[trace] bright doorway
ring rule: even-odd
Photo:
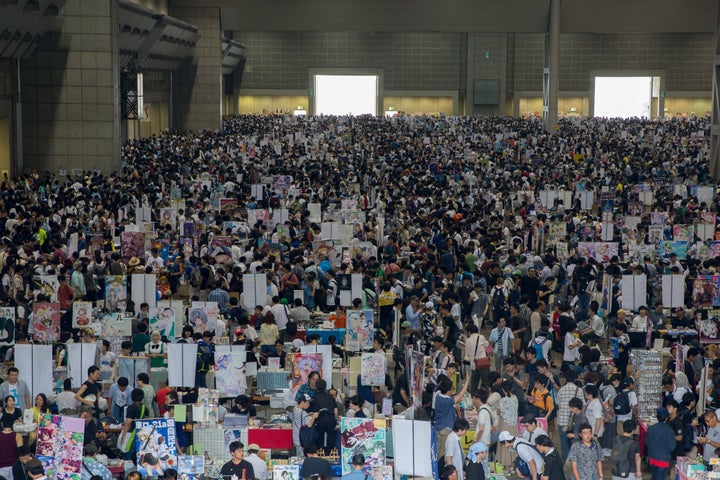
[[[379,80],[378,75],[318,75],[314,76],[315,105],[314,114],[319,115],[377,115]]]

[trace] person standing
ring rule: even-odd
[[[648,460],[651,471],[651,480],[665,480],[669,469],[673,451],[676,446],[676,441],[675,434],[667,422],[670,414],[666,408],[659,408],[656,413],[657,423],[648,427],[646,437],[645,445],[647,446]]]
[[[561,455],[554,447],[552,440],[546,435],[540,435],[535,438],[535,445],[538,451],[543,455],[544,463],[541,479],[544,480],[565,480],[566,478],[564,474],[564,462]]]
[[[707,426],[707,432],[698,438],[698,443],[705,446],[703,450],[703,458],[706,464],[709,464],[711,458],[716,456],[714,451],[720,447],[720,424],[716,412],[711,410],[705,413],[704,416],[705,422]]]
[[[639,446],[639,442],[633,439],[633,432],[636,427],[635,421],[631,419],[623,421],[623,432],[613,439],[613,445],[611,457],[612,466],[611,470],[612,476],[612,480],[622,480],[626,479],[633,480],[637,480],[642,478],[641,465],[641,458]]]
[[[253,467],[251,463],[244,459],[244,444],[239,441],[234,441],[229,444],[229,449],[232,459],[223,465],[220,472],[224,478],[236,478],[239,480],[255,480],[255,476]]]
[[[491,332],[488,341],[493,347],[495,355],[495,370],[500,372],[504,359],[512,355],[512,346],[511,342],[514,337],[512,331],[506,327],[506,320],[504,316],[501,316],[497,321],[497,325]]]
[[[99,418],[100,414],[99,403],[98,403],[100,392],[98,381],[100,377],[100,368],[94,365],[88,367],[87,373],[88,378],[81,386],[75,396],[75,400],[83,404],[93,408],[93,416]]]
[[[568,459],[572,462],[572,471],[574,480],[599,480],[603,478],[603,469],[602,462],[603,458],[599,443],[594,436],[591,426],[586,424],[580,427],[580,441],[572,444]]]
[[[464,462],[464,458],[461,439],[467,432],[469,428],[469,422],[463,418],[459,418],[455,420],[452,431],[450,432],[445,440],[445,465],[454,465],[458,471],[458,480],[463,480],[464,476],[463,468]]]
[[[564,462],[569,454],[570,444],[567,436],[569,423],[571,412],[569,403],[571,399],[576,398],[584,402],[584,396],[582,388],[576,384],[577,374],[572,370],[567,370],[564,375],[566,379],[566,383],[557,392],[556,397],[557,421],[560,443],[561,455]]]

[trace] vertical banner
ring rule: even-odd
[[[183,344],[179,343],[175,344],[170,343],[165,346],[167,346],[168,358],[168,386],[175,387],[195,387],[195,375],[197,355],[197,344]]]
[[[256,305],[267,305],[267,293],[266,274],[243,274],[243,296],[242,294],[243,305],[248,312],[253,312]]]
[[[374,320],[374,310],[347,310],[346,315],[346,329],[345,342],[347,351],[358,351],[367,350],[372,348],[374,329],[373,330]]]
[[[124,312],[126,308],[127,298],[127,276],[123,275],[116,276],[105,276],[105,310],[110,311],[117,311]]]
[[[136,420],[136,440],[137,470],[144,476],[162,476],[166,469],[177,469],[177,453],[175,419],[163,419]]]
[[[32,400],[40,393],[44,393],[49,396],[52,392],[53,378],[53,372],[51,366],[53,364],[52,349],[52,345],[17,344],[15,347],[15,366],[20,370],[20,378],[24,380],[28,385],[31,391]]]
[[[437,455],[437,447],[433,448],[432,426],[430,422],[400,419],[393,419],[392,432],[395,475],[407,475],[413,477],[433,477],[433,456]]]
[[[677,307],[684,307],[685,279],[683,274],[676,274],[674,275],[662,275],[662,303],[665,308],[675,309]]]
[[[11,345],[15,343],[15,323],[16,313],[14,307],[0,307],[0,345]]]
[[[132,284],[131,289],[131,297],[135,305],[136,313],[140,313],[140,305],[147,302],[150,308],[156,308],[157,303],[156,274],[142,274],[131,274],[131,280]]]
[[[647,277],[644,273],[640,275],[622,275],[622,308],[634,311],[638,311],[639,307],[643,305],[647,305]]]
[[[386,364],[387,360],[384,352],[379,352],[377,353],[363,353],[361,359],[361,379],[364,386],[385,386]]]
[[[81,479],[85,423],[84,419],[56,415],[44,414],[39,417],[38,436],[36,450],[36,455],[43,465],[46,477],[50,479],[61,480],[77,480]]]
[[[34,318],[32,323],[33,329],[33,337],[35,341],[41,342],[56,341],[60,339],[60,324],[61,312],[59,303],[36,303],[33,304],[33,314]]]
[[[96,364],[97,348],[97,343],[70,343],[66,345],[68,357],[68,375],[72,380],[72,384],[73,388],[79,388],[87,379],[87,369]]]

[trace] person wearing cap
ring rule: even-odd
[[[647,448],[647,453],[648,461],[652,475],[651,480],[664,480],[670,468],[670,462],[672,458],[672,453],[676,446],[676,441],[675,434],[667,422],[670,414],[666,408],[659,408],[656,413],[656,417],[658,422],[648,427],[646,435],[645,444]]]
[[[341,477],[342,480],[364,480],[368,478],[367,474],[363,472],[366,460],[363,454],[360,453],[353,456],[351,460],[352,471],[350,473],[346,474]]]
[[[472,444],[468,450],[467,458],[468,462],[465,463],[464,472],[464,480],[486,480],[486,476],[489,472],[488,455],[488,446],[482,442],[477,442]]]
[[[251,463],[244,459],[244,444],[239,441],[232,441],[229,446],[229,450],[232,458],[222,466],[220,473],[225,478],[236,478],[239,480],[255,480],[255,475],[253,466]]]
[[[252,464],[253,469],[255,476],[256,480],[265,480],[267,476],[267,464],[264,459],[261,459],[258,455],[260,448],[258,444],[253,443],[247,446],[247,455],[245,456],[245,460]]]
[[[291,422],[293,430],[292,437],[296,456],[302,458],[304,457],[304,452],[299,436],[301,427],[312,427],[320,412],[308,412],[312,398],[306,394],[296,397],[297,405],[292,409]]]
[[[507,431],[503,431],[499,433],[498,442],[501,447],[515,450],[518,456],[515,461],[515,473],[522,478],[527,478],[533,480],[540,480],[544,464],[544,460],[541,454],[534,446],[523,439],[515,437]],[[524,464],[531,474],[529,476],[523,475],[518,467]]]
[[[535,414],[529,413],[522,418],[521,423],[525,427],[525,431],[522,436],[523,439],[529,442],[534,444],[537,437],[541,435],[549,435],[543,428],[539,426]]]
[[[96,458],[99,451],[97,446],[93,443],[89,443],[84,446],[84,456],[82,460],[81,479],[84,480],[89,480],[93,477],[98,476],[102,478],[102,480],[112,480],[112,474],[105,465],[104,465]]]

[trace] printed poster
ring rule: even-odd
[[[195,238],[191,236],[184,236],[180,238],[180,250],[185,256],[185,258],[188,258],[196,253],[195,242]]]
[[[382,352],[377,353],[363,353],[361,359],[361,378],[363,386],[382,386],[385,384],[386,366],[386,355]]]
[[[608,263],[612,257],[618,255],[618,242],[578,242],[578,252],[581,257],[588,258],[594,258],[597,262],[604,263]]]
[[[667,212],[651,212],[650,216],[650,220],[652,225],[661,225],[661,226],[665,224],[667,217]]]
[[[662,241],[660,244],[660,256],[665,258],[669,258],[673,254],[677,255],[679,260],[685,260],[687,256],[688,243],[684,241]]]
[[[347,316],[345,342],[347,351],[358,351],[367,350],[372,348],[374,329],[373,330],[374,320],[374,312],[371,310],[348,310],[346,313]]]
[[[229,453],[229,447],[231,443],[235,441],[239,441],[245,444],[247,443],[247,434],[243,439],[243,430],[239,429],[223,429],[224,437],[224,451]]]
[[[228,263],[232,261],[232,254],[231,250],[232,244],[232,236],[215,236],[210,239],[208,247],[208,252],[210,256],[214,258],[216,263],[223,264]]]
[[[715,258],[719,256],[720,256],[720,241],[710,241],[712,242],[708,242],[709,252],[708,254],[709,258]]]
[[[720,276],[716,275],[700,275],[693,281],[692,303],[694,308],[710,307],[719,306],[720,304],[720,292],[719,288]]]
[[[353,469],[351,462],[353,456],[362,453],[366,461],[363,470],[366,474],[370,474],[373,467],[385,465],[386,433],[386,424],[384,419],[373,419],[341,417],[340,422],[341,448],[341,462],[343,475],[350,473]]]
[[[165,336],[169,339],[175,338],[175,333],[176,315],[181,313],[172,308],[167,306],[165,307],[158,308],[156,314],[149,319],[150,326],[150,330],[158,330],[162,336]]]
[[[215,302],[194,302],[188,312],[188,324],[192,326],[195,332],[203,333],[205,331],[215,332],[218,314],[217,303]]]
[[[178,455],[178,473],[193,475],[204,475],[205,469],[205,457],[202,455]]]
[[[99,318],[99,322],[101,325],[101,332],[104,337],[129,337],[132,333],[132,312],[109,312],[104,314]]]
[[[716,213],[712,212],[700,212],[700,219],[701,223],[706,224],[713,224],[713,226],[716,222]]]
[[[292,391],[296,392],[299,387],[304,384],[307,383],[309,374],[314,371],[319,372],[321,379],[323,375],[322,370],[323,362],[321,353],[296,353],[291,355],[292,361],[291,386]]]
[[[166,469],[177,469],[176,431],[174,418],[164,419],[136,420],[136,438],[137,470],[144,476],[162,476]]]
[[[216,386],[222,397],[234,397],[245,393],[247,389],[246,370],[246,357],[245,353],[219,353],[215,352],[215,374]]]
[[[73,307],[72,328],[84,328],[89,326],[92,320],[92,302],[80,301],[73,302]]]
[[[14,307],[0,307],[0,345],[10,345],[15,343],[15,316],[16,312]]]
[[[117,311],[124,312],[126,308],[127,298],[127,275],[119,275],[117,276],[105,276],[105,310],[110,311]]]
[[[57,415],[45,414],[39,418],[38,435],[36,450],[36,456],[43,464],[46,476],[58,480],[81,480],[85,422],[84,419]]]
[[[298,465],[274,465],[272,468],[272,480],[300,480],[300,474],[299,476],[300,466]]]
[[[386,465],[384,466],[377,466],[372,468],[372,480],[394,480],[393,471],[393,467],[390,465]]]
[[[42,302],[33,304],[33,328],[34,332],[33,337],[35,341],[43,342],[52,341],[56,341],[60,339],[60,324],[61,312],[59,303],[48,303]]]
[[[164,207],[166,208],[161,208],[160,213],[160,227],[163,228],[169,225],[173,231],[176,227],[176,212],[174,208]]]
[[[673,241],[683,241],[688,243],[692,241],[694,236],[693,231],[693,227],[686,225],[673,225]]]
[[[423,382],[425,374],[424,355],[418,352],[410,351],[409,360],[410,358],[410,367],[409,371],[411,372],[410,383],[411,397],[413,401],[413,406],[418,409],[422,404]]]
[[[36,275],[32,277],[37,291],[38,290],[40,291],[36,293],[41,293],[47,295],[50,299],[51,302],[58,302],[57,293],[59,286],[58,275]],[[68,275],[68,283],[70,279]]]
[[[121,256],[124,262],[128,262],[133,257],[144,258],[145,254],[145,242],[146,232],[125,232],[121,232]]]

